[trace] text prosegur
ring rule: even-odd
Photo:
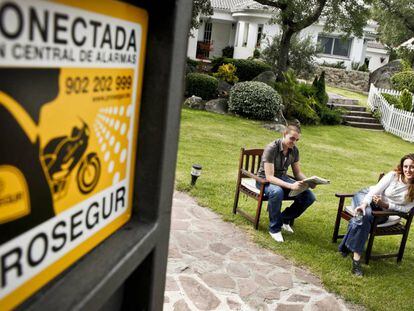
[[[117,189],[105,195],[100,199],[92,202],[85,208],[79,209],[73,212],[69,209],[69,213],[50,226],[42,226],[41,230],[34,230],[34,232],[17,243],[13,243],[13,248],[4,248],[0,254],[0,289],[5,289],[14,279],[18,282],[20,278],[24,278],[28,271],[35,269],[41,266],[43,262],[49,261],[57,253],[63,251],[72,249],[82,237],[91,234],[94,228],[108,221],[115,214],[120,213],[126,206],[126,188],[122,186]]]

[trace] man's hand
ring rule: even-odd
[[[311,189],[315,189],[317,185],[316,183],[310,182],[308,183],[307,183]]]
[[[302,182],[304,181],[296,181],[295,183],[291,184],[290,185],[290,189],[293,190],[298,190],[303,189],[306,185]]]

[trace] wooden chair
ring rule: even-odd
[[[233,212],[234,214],[238,213],[253,223],[255,229],[258,229],[260,218],[263,201],[267,201],[268,198],[264,195],[264,189],[268,182],[264,179],[257,176],[256,174],[260,166],[261,158],[263,153],[263,149],[247,149],[241,148],[241,152],[239,164],[238,175],[233,208]],[[258,201],[255,215],[252,215],[240,209],[238,206],[240,192]],[[260,185],[260,190],[255,186],[257,181]],[[294,225],[292,221],[290,225]]]
[[[410,212],[406,213],[395,211],[373,211],[372,213],[374,217],[365,254],[365,263],[368,264],[370,259],[397,257],[397,263],[401,263],[404,253],[405,247],[414,213],[414,208]],[[386,236],[388,235],[402,235],[402,237],[398,253],[372,255],[372,249],[375,236]],[[341,218],[349,221],[353,216],[351,208],[345,205],[345,198],[352,198],[355,194],[348,194],[336,193],[335,196],[339,198],[337,214],[332,240],[335,244],[338,238],[342,238],[345,236],[338,234],[339,230]],[[377,224],[381,216],[390,216],[387,222],[383,224]],[[385,175],[382,173],[379,178],[379,180]],[[405,218],[405,224],[401,221]]]

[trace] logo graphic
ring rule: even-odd
[[[47,168],[48,177],[50,181],[55,200],[59,199],[62,196],[66,195],[67,185],[68,178],[77,164],[80,163],[76,176],[79,191],[84,194],[90,193],[96,186],[99,180],[101,169],[100,161],[95,151],[85,155],[88,145],[90,134],[89,127],[84,121],[81,129],[74,127],[70,136],[63,136],[55,138],[49,141],[43,150],[41,157]]]

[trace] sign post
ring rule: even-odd
[[[147,51],[160,52],[162,42],[169,48],[178,43],[181,50],[178,56],[184,60],[186,20],[170,38],[156,42],[151,36],[168,34],[165,23],[176,24],[175,15],[166,19],[161,17],[154,6],[144,1],[135,5],[107,0],[95,1],[66,0],[48,1],[31,0],[19,1],[0,1],[0,309],[5,310],[22,307],[71,309],[75,308],[108,306],[112,309],[162,306],[159,293],[154,293],[154,284],[163,289],[165,277],[157,275],[165,270],[174,165],[161,168],[166,155],[176,162],[178,123],[167,123],[179,116],[178,93],[170,91],[172,81],[167,75],[163,91],[146,82],[145,64],[149,83],[154,77],[149,69],[170,74],[174,66],[169,63],[165,69],[154,63],[154,56]],[[189,18],[189,8],[166,2],[174,14],[183,9]],[[146,146],[154,122],[160,125],[151,136],[157,146]],[[148,49],[146,44],[149,17],[153,19]],[[175,141],[167,142],[164,135],[169,131]],[[166,109],[167,102],[174,102],[174,110]],[[150,160],[145,158],[147,153],[158,153]],[[167,59],[172,59],[172,51],[166,51]],[[152,166],[152,160],[157,160],[160,167]],[[156,91],[164,96],[157,100]],[[153,24],[163,20],[164,25]],[[177,90],[183,89],[180,81]],[[61,282],[55,281],[60,274]]]

